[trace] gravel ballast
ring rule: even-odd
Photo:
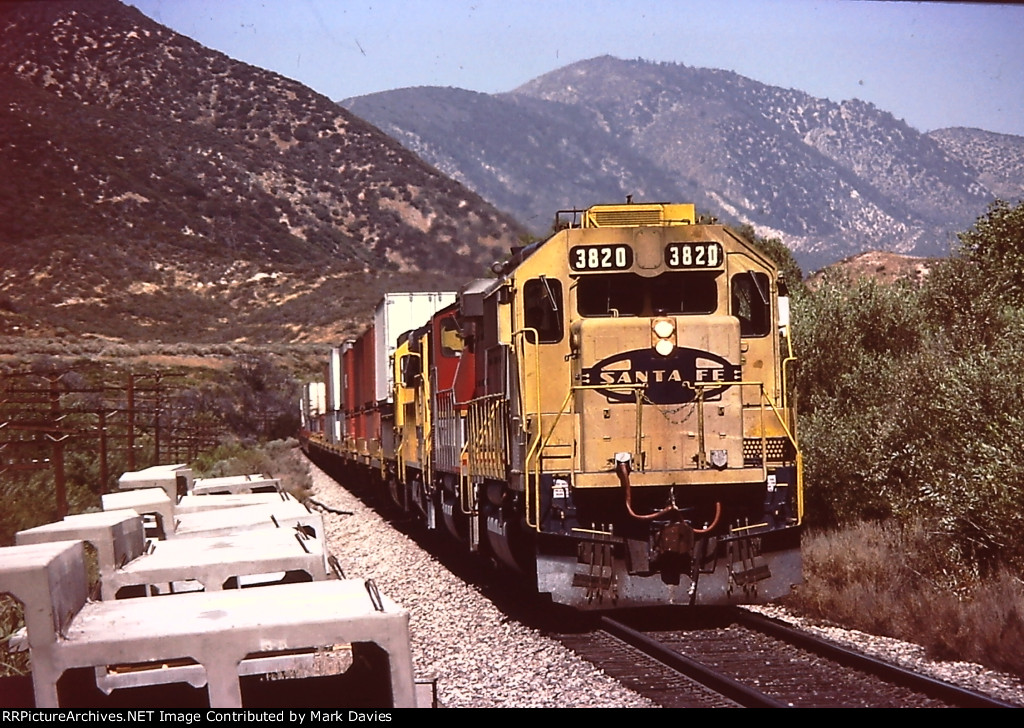
[[[374,511],[311,464],[315,500],[335,510],[352,511],[353,515],[323,514],[328,547],[337,558],[347,578],[373,579],[382,593],[409,610],[415,678],[437,680],[438,702],[444,707],[653,707],[651,702],[624,687],[553,640],[511,620],[486,599],[401,532],[394,530]]]

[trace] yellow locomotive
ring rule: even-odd
[[[598,205],[559,213],[555,232],[548,240],[519,250],[495,270],[498,277],[473,283],[396,342],[388,362],[395,385],[387,401],[379,401],[381,457],[368,465],[387,482],[396,501],[496,561],[535,577],[537,589],[560,603],[594,609],[663,604],[724,604],[764,602],[786,594],[801,577],[802,480],[793,409],[786,382],[791,357],[786,292],[773,261],[724,226],[697,221],[693,204]]]

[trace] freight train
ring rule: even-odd
[[[307,384],[303,398],[303,446],[312,460],[345,477],[368,478],[400,507],[498,565],[526,574],[553,601],[586,610],[671,604],[717,605],[765,602],[783,596],[801,579],[802,469],[789,379],[793,364],[786,287],[774,262],[726,226],[698,218],[691,204],[600,205],[559,212],[549,239],[518,249],[492,269],[495,277],[473,282],[456,293],[393,293],[381,300],[368,331],[332,350],[322,382]]]

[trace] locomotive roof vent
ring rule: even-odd
[[[559,230],[571,228],[666,226],[691,225],[696,223],[695,204],[646,203],[636,204],[629,202],[627,204],[611,205],[596,205],[585,210],[577,209],[557,210],[554,229]]]
[[[583,218],[583,227],[624,227],[689,225],[695,223],[695,206],[691,204],[676,204],[654,203],[650,204],[602,205],[590,207]]]

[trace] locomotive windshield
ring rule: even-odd
[[[645,278],[632,273],[623,273],[580,277],[576,287],[577,308],[580,315],[584,317],[617,316],[641,316],[713,313],[717,307],[718,296],[716,279],[721,274],[716,271],[667,272],[653,278]]]

